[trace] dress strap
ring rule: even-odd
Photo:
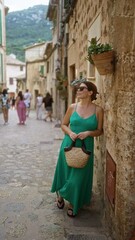
[[[77,108],[77,102],[74,109],[75,112]]]
[[[94,114],[97,115],[97,105],[95,104]]]
[[[96,115],[97,106],[95,103],[95,113]]]

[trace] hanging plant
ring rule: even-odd
[[[64,100],[67,99],[67,90],[64,86],[63,89],[60,90],[60,98]]]
[[[59,70],[56,74],[56,77],[57,81],[61,83],[62,85],[66,87],[68,85],[68,81],[66,76],[64,76]]]
[[[58,90],[62,90],[63,88],[62,82],[60,81],[56,83],[56,89]]]
[[[99,43],[99,39],[98,41],[96,37],[91,39],[90,44],[88,48],[88,54],[86,59],[92,64],[94,64],[98,71],[100,75],[104,75],[110,73],[112,73],[114,69],[114,52],[112,46],[110,44],[106,43],[105,44]]]

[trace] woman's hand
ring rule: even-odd
[[[78,138],[82,140],[89,136],[89,131],[84,131],[86,132],[80,132],[77,136]]]
[[[78,135],[73,132],[72,131],[69,135],[72,140],[75,141],[78,137]]]

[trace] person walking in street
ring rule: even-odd
[[[1,95],[1,102],[2,110],[4,121],[4,125],[7,125],[8,123],[9,114],[10,102],[8,95],[7,89],[4,89]]]
[[[31,94],[27,88],[26,91],[24,94],[24,99],[26,106],[26,116],[29,117],[30,110],[31,104],[32,95]]]
[[[48,117],[52,123],[52,109],[53,99],[50,93],[48,92],[47,91],[45,98],[44,96],[43,101],[45,108],[45,109],[47,113],[47,115],[44,120],[47,121]]]
[[[42,120],[42,108],[43,100],[43,96],[39,93],[36,100],[36,108],[37,120]]]
[[[16,100],[14,96],[13,97],[11,103],[12,108],[14,111],[15,107],[15,102]]]
[[[99,106],[92,102],[96,99],[97,91],[97,87],[93,83],[86,80],[80,84],[77,90],[77,98],[79,101],[70,105],[63,119],[61,127],[65,134],[60,150],[53,181],[51,191],[52,193],[57,192],[57,206],[59,209],[63,209],[65,204],[64,199],[68,201],[69,203],[67,214],[70,217],[75,217],[80,209],[85,205],[89,205],[91,200],[92,194],[93,171],[94,157],[94,137],[100,136],[103,132],[103,109]],[[82,140],[84,140],[87,150],[91,152],[89,159],[85,167],[81,168],[74,168],[67,165],[64,149],[65,147],[69,147],[74,140],[76,144],[76,147],[81,147],[82,143]]]
[[[24,100],[24,95],[23,97],[22,91],[19,91],[18,95],[16,99],[16,107],[19,120],[19,123],[17,124],[21,125],[25,125],[26,117],[26,106]]]

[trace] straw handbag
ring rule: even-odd
[[[87,150],[86,149],[84,141],[82,141],[82,147],[75,147],[75,142],[72,143],[71,146],[67,147],[64,148],[65,155],[66,159],[67,165],[74,168],[81,168],[85,167],[87,163],[90,156],[91,152]]]

